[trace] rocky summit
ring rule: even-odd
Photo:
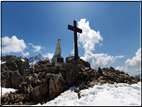
[[[126,83],[131,84],[136,83],[140,81],[140,78],[134,77],[124,73],[118,70],[116,70],[112,67],[108,68],[99,68],[97,72],[93,69],[91,68],[89,63],[84,61],[81,59],[75,60],[74,61],[72,57],[66,59],[66,63],[58,63],[52,64],[48,61],[47,60],[41,61],[36,64],[32,65],[34,66],[29,67],[27,58],[23,60],[25,61],[21,61],[21,58],[12,56],[10,63],[6,60],[10,60],[10,58],[5,58],[1,60],[6,62],[1,65],[2,67],[2,87],[10,87],[18,89],[19,90],[15,92],[7,93],[2,96],[2,101],[1,99],[2,104],[7,105],[7,104],[14,105],[31,105],[39,103],[44,103],[53,99],[72,86],[76,86],[79,87],[74,90],[74,91],[78,93],[78,98],[80,98],[79,94],[80,90],[85,89],[89,87],[91,87],[97,84],[111,83],[112,84],[116,82],[117,83]]]
[[[12,55],[8,55],[6,56],[2,56],[1,58],[2,62],[1,69],[1,75],[2,79],[1,83],[2,81],[1,85],[2,87],[11,88],[18,88],[19,84],[22,82],[24,73],[25,73],[25,69],[26,71],[29,67],[29,60],[26,58],[17,57]]]

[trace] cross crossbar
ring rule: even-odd
[[[74,31],[81,33],[82,33],[82,30],[78,28],[74,28],[73,26],[69,25],[68,24],[68,29]]]
[[[74,26],[68,25],[68,29],[74,31],[74,41],[75,51],[74,49],[75,53],[75,59],[76,61],[79,57],[78,56],[78,52],[77,39],[77,32],[82,33],[82,29],[78,28],[77,29],[76,22],[74,19]]]

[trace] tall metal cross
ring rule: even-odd
[[[74,26],[68,25],[68,29],[74,31],[74,41],[75,51],[74,49],[75,53],[75,59],[76,61],[79,57],[78,56],[78,51],[77,38],[77,32],[82,33],[82,29],[77,28],[76,24],[76,20],[74,20]]]

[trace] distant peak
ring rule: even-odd
[[[29,62],[30,66],[31,66],[39,62],[39,61],[48,60],[48,59],[42,56],[41,53],[38,53],[38,54],[29,58]]]

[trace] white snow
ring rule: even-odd
[[[34,61],[28,64],[30,65],[31,66],[37,63],[39,61]]]
[[[1,99],[1,95],[2,96],[6,93],[14,92],[18,90],[17,89],[9,88],[2,88],[0,84],[0,97]],[[1,104],[1,100],[0,100],[0,104]]]
[[[29,62],[30,66],[31,66],[39,62],[40,61],[47,60],[47,58],[42,56],[40,53],[35,56],[29,58]]]
[[[21,59],[24,63],[25,61],[26,60],[21,58]]]
[[[17,91],[17,89],[9,88],[4,88],[0,87],[0,97],[1,95],[2,94],[2,97],[5,93],[9,92],[8,93]],[[2,90],[2,93],[1,92]]]
[[[6,61],[2,61],[0,58],[0,65],[6,63]]]
[[[3,62],[0,63],[2,64],[7,63],[5,62],[7,61],[3,61]]]
[[[43,106],[105,106],[140,106],[141,104],[141,82],[136,83],[138,84],[134,84],[130,85],[125,83],[111,84],[95,85],[94,87],[87,89],[81,90],[80,93],[81,97],[82,98],[78,99],[78,94],[73,91],[75,87],[72,87],[70,88],[66,91],[60,94],[59,96],[52,100],[42,105]],[[17,90],[18,89],[6,88],[2,88],[2,95],[3,95],[7,92],[13,92]],[[32,106],[39,106],[41,105],[40,103]]]
[[[77,93],[76,93],[72,90],[76,87],[73,87],[68,90],[64,92],[60,95],[54,99],[42,105],[45,106],[69,106],[67,105],[74,106],[104,106],[102,105],[109,106],[140,106],[141,104],[141,82],[138,82],[140,83],[130,85],[128,84],[122,83],[114,84],[110,84],[96,85],[94,87],[87,89],[83,90],[82,89],[80,93],[81,97],[82,98],[78,99]],[[41,105],[40,103],[36,105]]]

